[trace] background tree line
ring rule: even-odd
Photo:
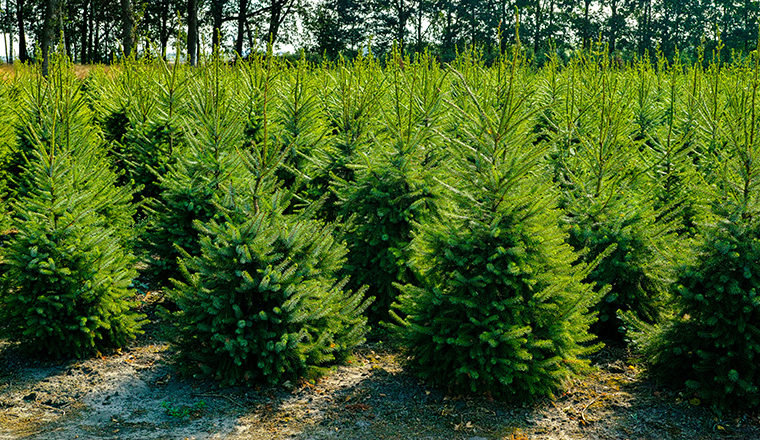
[[[726,60],[733,53],[747,53],[756,45],[760,2],[754,0],[348,0],[0,0],[0,25],[5,35],[6,61],[17,59],[25,61],[34,57],[36,46],[44,59],[51,46],[61,43],[71,58],[81,63],[108,62],[115,56],[135,50],[139,53],[151,52],[165,57],[175,51],[173,41],[181,41],[180,50],[193,65],[202,50],[218,45],[225,50],[243,55],[265,47],[268,41],[281,49],[293,48],[333,58],[340,54],[351,56],[368,46],[376,53],[387,53],[396,41],[408,52],[428,51],[443,61],[452,60],[458,49],[473,45],[481,47],[486,56],[493,55],[515,38],[515,10],[520,10],[519,33],[525,47],[539,58],[551,50],[563,55],[578,47],[589,48],[593,42],[602,42],[624,59],[659,51],[669,58],[678,53],[690,60],[696,60],[699,46],[711,51],[722,40]],[[12,53],[10,39],[20,42],[18,53]]]

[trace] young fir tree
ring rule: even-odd
[[[721,136],[728,140],[720,155],[714,156],[717,174],[711,198],[715,221],[702,227],[703,242],[697,247],[695,258],[680,269],[676,286],[679,310],[675,318],[660,326],[648,326],[629,315],[623,315],[631,328],[630,335],[647,357],[650,374],[678,388],[684,386],[716,407],[750,409],[760,408],[760,326],[760,276],[760,201],[757,194],[760,189],[760,106],[758,70],[760,66],[760,53],[755,51],[745,65],[736,69],[735,78],[728,87],[732,92],[727,96]],[[709,146],[713,137],[708,135],[701,140]]]
[[[3,122],[0,126],[0,199],[4,199],[7,195],[9,182],[12,178],[10,164],[16,149],[15,127],[17,123],[17,117],[14,109],[18,94],[17,85],[2,81],[0,84],[0,117]]]
[[[13,197],[27,195],[31,188],[28,181],[29,174],[25,172],[26,165],[31,159],[39,145],[60,145],[77,157],[77,176],[82,176],[76,186],[82,191],[91,191],[111,203],[98,204],[98,213],[104,217],[110,227],[116,228],[117,235],[124,238],[124,245],[131,246],[135,234],[133,217],[136,209],[132,202],[132,189],[115,185],[110,181],[119,177],[113,169],[108,158],[108,148],[94,122],[94,116],[81,90],[81,83],[72,72],[71,64],[64,54],[53,55],[52,73],[47,79],[38,72],[29,72],[19,84],[19,122],[16,128],[18,149],[11,162],[13,181],[10,189]],[[91,179],[87,177],[91,171],[96,169],[109,176],[102,179]]]
[[[499,398],[527,401],[556,393],[570,377],[588,365],[581,357],[598,349],[587,329],[594,319],[588,310],[600,296],[580,280],[585,276],[572,249],[564,241],[566,235],[559,227],[559,212],[556,208],[556,195],[541,163],[546,151],[544,143],[534,147],[531,133],[532,113],[526,102],[533,89],[518,80],[519,60],[515,49],[515,57],[498,62],[495,84],[478,89],[478,95],[470,89],[463,75],[458,75],[460,91],[470,97],[472,113],[461,111],[461,117],[467,122],[460,126],[459,140],[451,138],[456,160],[447,165],[462,178],[448,186],[460,207],[458,212],[442,221],[425,225],[418,244],[419,285],[403,285],[398,307],[407,317],[400,322],[412,355],[412,363],[422,377],[456,392],[485,393]]]
[[[184,138],[184,129],[182,116],[186,114],[187,102],[187,72],[177,63],[170,67],[162,58],[158,58],[153,62],[146,65],[128,60],[122,66],[124,79],[115,97],[99,95],[98,99],[99,107],[106,107],[103,103],[114,103],[119,95],[128,95],[120,105],[129,117],[128,125],[118,139],[113,139],[115,161],[123,172],[122,181],[131,182],[140,190],[136,193],[137,203],[145,203],[160,196],[159,176],[166,175],[182,149]],[[143,84],[146,78],[151,84]],[[112,110],[109,114],[119,114]],[[140,80],[132,79],[136,75]],[[146,100],[145,93],[150,93]]]
[[[650,178],[654,186],[652,197],[653,205],[661,219],[673,218],[675,230],[681,237],[690,238],[697,233],[697,223],[703,215],[699,200],[700,192],[697,187],[699,179],[694,162],[695,135],[697,128],[697,109],[695,87],[695,80],[692,75],[683,75],[684,66],[677,61],[667,67],[667,97],[665,101],[663,124],[651,130],[647,137],[646,150],[642,156],[647,165]],[[690,82],[688,86],[684,87],[685,80]],[[640,82],[646,80],[639,77]]]
[[[177,284],[171,295],[181,310],[175,314],[179,331],[178,344],[194,369],[228,383],[249,383],[264,382],[275,384],[319,374],[327,362],[343,360],[354,346],[362,342],[367,329],[363,312],[371,300],[363,300],[363,292],[352,293],[342,289],[346,282],[337,280],[336,274],[343,264],[346,247],[334,238],[332,228],[310,218],[318,207],[314,205],[297,216],[283,214],[289,203],[288,195],[278,188],[276,173],[288,155],[287,145],[268,134],[266,110],[261,116],[264,138],[242,154],[247,185],[241,192],[230,192],[224,202],[214,205],[224,213],[223,220],[195,221],[200,237],[200,254],[193,256],[186,253],[181,264],[186,282]]]
[[[242,79],[240,90],[245,102],[244,113],[246,149],[254,148],[253,146],[262,142],[264,138],[264,127],[271,129],[270,120],[265,124],[263,118],[264,114],[271,114],[272,103],[272,94],[268,92],[273,83],[273,78],[277,76],[280,67],[275,60],[270,60],[266,54],[257,53],[251,57],[247,63],[235,65]]]
[[[350,65],[341,58],[333,69],[333,73],[325,72],[324,76],[326,83],[323,88],[323,103],[327,118],[328,128],[332,131],[325,141],[309,155],[306,169],[309,177],[305,197],[313,201],[327,198],[318,212],[318,217],[330,221],[338,220],[340,216],[340,208],[337,197],[331,189],[334,180],[339,179],[345,182],[353,182],[356,178],[355,171],[349,164],[355,163],[363,152],[371,145],[373,130],[377,125],[377,117],[383,104],[384,90],[381,84],[385,75],[373,58],[360,56]]]
[[[230,189],[240,188],[242,184],[239,174],[241,167],[237,149],[243,145],[239,106],[233,95],[233,86],[224,82],[230,80],[230,75],[224,75],[227,68],[218,57],[197,73],[198,77],[189,87],[190,109],[188,117],[184,119],[184,146],[176,158],[176,162],[166,164],[167,173],[159,176],[160,197],[147,203],[148,220],[145,233],[140,238],[140,244],[148,263],[145,273],[161,285],[168,285],[168,280],[181,275],[176,259],[184,253],[180,249],[192,256],[200,255],[197,229],[192,225],[196,221],[205,222],[221,215],[214,202],[224,198]]]
[[[658,129],[664,125],[665,120],[669,115],[668,107],[673,105],[673,101],[668,102],[668,96],[672,89],[668,87],[667,81],[662,81],[669,78],[664,74],[668,70],[665,64],[667,60],[658,51],[656,64],[654,64],[649,56],[637,57],[628,76],[632,81],[628,88],[622,92],[627,94],[627,98],[630,102],[630,118],[633,123],[632,137],[635,141],[649,146],[652,138],[657,136]]]
[[[608,288],[607,295],[596,305],[600,320],[591,328],[594,333],[605,340],[621,343],[625,338],[616,314],[619,309],[632,310],[643,320],[653,323],[657,320],[667,300],[668,263],[665,257],[672,225],[669,217],[658,217],[647,194],[648,187],[642,177],[644,168],[637,160],[639,145],[634,139],[628,102],[625,98],[622,73],[608,69],[609,59],[592,52],[586,66],[577,63],[570,67],[581,70],[570,75],[585,77],[583,82],[586,93],[571,97],[580,103],[569,102],[567,107],[572,113],[561,115],[562,120],[572,124],[573,137],[568,137],[567,132],[551,139],[556,143],[555,150],[568,153],[555,155],[554,169],[562,191],[563,223],[569,226],[569,243],[578,251],[584,251],[582,261],[591,262],[609,249],[611,253],[591,271],[586,281],[596,283],[596,290]]]
[[[0,292],[0,316],[7,336],[33,352],[60,355],[88,356],[110,348],[120,347],[136,336],[142,323],[142,316],[130,310],[132,292],[128,289],[134,276],[134,258],[125,251],[115,210],[124,208],[131,198],[131,193],[116,186],[116,175],[103,159],[101,146],[95,142],[97,138],[84,122],[73,120],[82,116],[81,101],[76,91],[69,88],[71,75],[64,60],[52,64],[49,84],[39,77],[37,85],[48,87],[45,106],[39,113],[41,124],[25,127],[23,141],[33,148],[26,150],[22,194],[13,204],[15,233],[2,251],[2,261],[6,267]]]
[[[308,192],[298,195],[302,192],[302,187],[309,178],[305,173],[307,161],[316,149],[321,148],[324,141],[327,129],[320,110],[316,83],[314,75],[310,71],[310,65],[302,52],[301,57],[294,66],[282,73],[284,77],[283,83],[279,88],[279,110],[274,118],[276,125],[280,127],[279,138],[287,152],[282,164],[276,173],[284,188],[290,188],[298,197],[305,199],[300,204],[309,203]]]
[[[107,142],[116,144],[113,149],[117,154],[128,132],[136,127],[143,125],[154,118],[161,103],[155,99],[160,90],[160,79],[164,74],[155,75],[160,63],[149,57],[137,59],[133,57],[126,57],[115,61],[109,70],[99,67],[93,68],[83,82],[84,91],[96,116],[96,123],[100,127]]]
[[[277,194],[259,202],[259,212],[252,206],[237,205],[226,214],[225,222],[195,222],[200,232],[201,255],[185,258],[182,264],[186,271],[186,283],[178,283],[171,295],[181,311],[176,314],[179,333],[178,344],[190,365],[226,383],[265,382],[273,384],[319,374],[327,362],[344,360],[352,348],[362,342],[367,329],[366,320],[362,313],[369,303],[363,299],[363,292],[351,293],[343,289],[345,282],[339,282],[335,276],[344,261],[345,247],[336,241],[330,228],[312,220],[292,218],[281,213],[287,205]]]
[[[720,56],[724,45],[719,41],[713,52],[712,59],[709,63],[707,68],[703,73],[701,68],[695,70],[694,85],[698,118],[697,127],[697,133],[699,140],[694,147],[694,162],[702,177],[707,183],[712,184],[721,180],[716,165],[722,161],[726,153],[723,148],[726,142],[724,138],[725,126],[727,89],[724,83],[725,77],[724,66]]]
[[[431,157],[441,148],[439,137],[435,133],[440,125],[443,108],[442,87],[445,77],[438,67],[431,67],[428,58],[413,64],[394,53],[396,59],[388,69],[393,79],[391,109],[384,113],[384,132],[377,133],[371,152],[362,154],[364,163],[354,163],[356,181],[347,181],[336,177],[335,185],[342,216],[348,222],[341,232],[349,247],[349,255],[343,272],[350,277],[349,287],[355,290],[367,285],[367,294],[376,298],[368,313],[370,323],[388,322],[391,305],[400,293],[394,283],[406,284],[415,281],[409,265],[413,232],[419,224],[435,214],[432,179],[436,163]],[[405,62],[405,72],[399,67]]]

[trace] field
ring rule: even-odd
[[[3,195],[0,309],[3,413],[8,435],[42,439],[52,428],[67,436],[165,435],[225,439],[266,428],[285,438],[357,437],[506,438],[686,438],[752,438],[758,430],[760,330],[760,229],[758,218],[760,143],[759,53],[726,64],[710,53],[693,66],[648,59],[622,65],[599,49],[537,66],[515,46],[488,67],[471,51],[446,66],[424,56],[412,60],[396,52],[382,61],[371,56],[316,65],[261,55],[235,65],[212,57],[194,68],[146,58],[108,67],[73,66],[64,57],[53,60],[48,78],[31,65],[3,69],[0,87],[0,189]]]

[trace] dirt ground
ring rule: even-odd
[[[332,439],[518,439],[760,439],[760,420],[756,414],[718,415],[701,402],[643,381],[640,369],[626,351],[604,350],[592,360],[599,370],[588,377],[571,385],[565,394],[529,407],[510,405],[481,398],[449,396],[414,377],[403,367],[406,356],[402,350],[383,348],[383,344],[367,344],[357,349],[352,363],[336,367],[333,373],[314,384],[264,388],[221,388],[214,382],[179,377],[172,368],[173,350],[160,335],[158,318],[152,316],[152,328],[131,346],[111,355],[86,360],[48,361],[29,359],[7,341],[0,341],[0,440],[21,439],[278,439],[301,440]]]

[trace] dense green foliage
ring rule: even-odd
[[[149,286],[167,290],[181,352],[191,369],[231,382],[279,382],[317,373],[361,343],[370,324],[394,320],[419,374],[452,389],[526,401],[555,393],[584,367],[597,338],[623,344],[622,324],[661,376],[722,406],[756,399],[755,355],[757,322],[754,292],[757,228],[757,57],[724,66],[716,50],[708,67],[641,59],[625,66],[596,48],[563,62],[556,56],[539,68],[527,61],[525,52],[507,47],[494,65],[485,62],[478,52],[463,52],[451,65],[441,66],[430,56],[409,57],[398,50],[385,60],[367,56],[316,65],[304,57],[291,63],[270,55],[255,55],[244,63],[228,64],[215,57],[195,67],[133,58],[79,81],[64,62],[52,63],[48,79],[26,66],[4,84],[0,112],[10,122],[0,130],[0,143],[11,153],[1,167],[8,186],[1,268],[6,283],[0,310],[8,336],[40,349],[84,355],[126,342],[138,331],[139,317],[128,310],[129,284],[137,267]],[[48,347],[47,340],[64,333],[67,342]]]
[[[183,147],[184,139],[183,116],[187,116],[188,106],[185,94],[187,82],[183,75],[184,71],[177,64],[170,68],[166,63],[158,62],[154,64],[141,61],[130,64],[123,75],[112,79],[104,69],[97,69],[86,80],[87,91],[99,125],[103,131],[105,139],[111,143],[111,153],[114,157],[116,166],[122,171],[121,182],[136,186],[136,203],[150,204],[152,199],[157,199],[161,191],[158,177],[165,175]]]
[[[588,309],[599,298],[591,290],[591,285],[582,283],[584,265],[574,265],[577,257],[565,240],[556,206],[556,194],[546,173],[541,172],[544,149],[534,146],[530,132],[532,110],[525,99],[533,93],[532,85],[516,82],[520,58],[503,61],[488,87],[471,88],[470,83],[480,76],[479,68],[470,68],[466,74],[455,72],[460,80],[456,87],[463,97],[460,107],[462,122],[456,129],[456,139],[448,139],[456,159],[447,164],[453,172],[449,187],[456,205],[445,221],[427,224],[419,244],[421,274],[419,283],[405,286],[399,309],[408,316],[401,323],[414,357],[413,364],[423,377],[456,391],[486,393],[496,397],[524,401],[552,395],[587,364],[581,357],[599,348],[588,344],[595,337],[587,331],[594,318]]]
[[[54,69],[60,69],[47,81],[38,77],[31,78],[46,99],[28,99],[27,104],[46,104],[35,107],[26,106],[27,114],[37,117],[36,123],[27,124],[20,137],[25,145],[24,172],[20,180],[22,194],[12,202],[14,233],[2,251],[3,275],[0,297],[0,316],[7,336],[22,343],[27,350],[45,354],[87,356],[106,349],[121,347],[140,333],[141,315],[129,310],[132,294],[129,287],[136,274],[134,257],[125,250],[125,238],[131,236],[130,191],[116,186],[117,177],[105,159],[102,145],[88,118],[75,82],[71,81],[65,62],[60,62]]]
[[[200,254],[200,244],[194,221],[204,222],[219,217],[220,213],[215,203],[224,198],[227,193],[241,188],[243,184],[238,176],[242,169],[237,150],[244,144],[238,108],[233,101],[234,96],[221,73],[222,65],[218,62],[208,67],[195,78],[197,82],[189,99],[190,110],[185,123],[189,125],[192,119],[192,128],[187,128],[182,154],[178,154],[176,161],[165,163],[166,173],[158,176],[159,197],[148,200],[149,220],[140,244],[150,264],[146,273],[156,282],[165,286],[170,278],[181,278],[176,259],[183,253],[195,256]]]
[[[181,310],[175,315],[179,332],[178,342],[190,364],[226,382],[268,382],[274,384],[318,374],[328,362],[345,359],[352,348],[363,341],[367,328],[363,312],[372,299],[363,300],[363,291],[355,293],[342,290],[346,282],[339,282],[337,275],[344,261],[345,246],[334,238],[332,226],[311,219],[317,206],[303,210],[299,216],[283,214],[289,205],[289,195],[276,187],[295,183],[288,177],[296,158],[300,114],[297,102],[285,109],[286,122],[282,137],[270,133],[266,109],[271,78],[271,58],[265,70],[254,72],[262,74],[261,137],[251,139],[247,149],[235,155],[244,166],[233,173],[229,167],[225,173],[230,179],[233,174],[249,183],[245,186],[228,185],[225,199],[210,200],[218,219],[194,219],[193,224],[198,234],[196,245],[201,251],[193,256],[186,250],[181,265],[187,282],[177,284],[171,295]],[[207,107],[212,112],[203,119],[208,127],[226,127],[225,136],[210,136],[229,146],[246,131],[246,124],[233,122],[225,125],[220,112],[221,100],[216,100]],[[213,144],[206,146],[205,151],[219,151]]]
[[[280,212],[285,205],[265,207],[257,213],[238,208],[223,225],[212,220],[204,224],[199,224],[201,256],[185,259],[187,282],[178,284],[172,295],[181,310],[176,316],[180,334],[179,345],[191,365],[228,383],[265,381],[274,384],[318,374],[325,363],[344,359],[353,347],[362,342],[366,329],[366,318],[360,314],[368,306],[362,299],[362,291],[355,294],[345,291],[334,275],[340,267],[346,249],[333,239],[330,228],[311,220],[301,220],[285,217]],[[273,203],[283,202],[275,195]]]
[[[722,117],[711,124],[714,129],[700,134],[711,147],[719,135],[725,142],[721,149],[708,150],[715,174],[711,176],[711,185],[705,190],[712,209],[711,221],[701,227],[702,239],[693,249],[693,260],[679,268],[675,289],[678,295],[678,309],[674,317],[659,326],[649,326],[628,315],[623,315],[631,328],[631,337],[646,356],[651,366],[651,374],[675,385],[685,386],[717,407],[760,408],[760,373],[757,361],[760,350],[760,299],[757,294],[760,247],[758,217],[760,205],[757,193],[760,184],[758,162],[760,155],[760,114],[759,80],[760,53],[753,51],[753,58],[737,68],[733,77],[723,78],[716,63],[710,67],[711,79],[716,86],[723,80],[736,92],[725,97],[713,96],[712,105],[719,109]]]
[[[756,222],[726,221],[718,224],[706,232],[706,240],[697,250],[698,263],[682,268],[676,289],[679,295],[680,315],[659,327],[651,327],[627,315],[627,320],[632,329],[631,335],[651,364],[650,374],[668,383],[687,387],[712,405],[747,409],[760,407],[760,374],[756,361],[760,355],[760,298],[757,293],[760,288],[756,274],[760,267],[760,239]]]
[[[128,289],[135,275],[133,257],[124,251],[122,239],[97,210],[107,203],[95,191],[76,188],[80,183],[73,174],[76,168],[70,155],[60,151],[48,152],[42,149],[34,158],[29,170],[32,187],[27,195],[19,199],[13,206],[16,217],[13,222],[15,232],[3,252],[3,262],[6,266],[0,298],[0,316],[5,324],[8,336],[23,343],[27,350],[55,355],[88,356],[109,348],[119,348],[134,338],[139,331],[141,316],[129,310],[133,293]],[[93,174],[93,178],[104,179],[102,173]]]
[[[354,165],[355,180],[344,180],[335,175],[343,217],[348,223],[343,232],[349,247],[348,262],[343,271],[351,277],[350,285],[356,288],[367,284],[368,294],[376,298],[368,315],[372,324],[390,320],[389,311],[399,292],[394,284],[415,281],[410,263],[412,234],[420,223],[424,223],[434,217],[436,209],[433,194],[436,152],[441,150],[440,136],[435,135],[435,130],[440,128],[442,111],[440,86],[446,78],[439,69],[429,67],[428,62],[422,62],[404,76],[398,68],[393,71],[391,109],[384,114],[383,131],[376,134],[372,148],[363,154],[362,161]],[[396,65],[405,62],[397,54]]]
[[[336,220],[340,215],[340,209],[333,182],[340,181],[342,185],[351,184],[356,180],[356,171],[350,164],[361,163],[361,157],[368,152],[373,140],[373,130],[377,125],[378,115],[381,111],[382,95],[385,90],[381,81],[377,81],[382,74],[382,70],[374,59],[359,57],[351,64],[342,60],[336,63],[334,71],[326,71],[321,98],[328,128],[331,135],[326,137],[320,147],[309,154],[308,170],[310,176],[307,195],[309,199],[316,200],[326,196],[326,200],[318,215],[330,221]]]
[[[578,251],[585,251],[582,260],[590,263],[609,248],[613,249],[601,264],[591,271],[586,280],[595,283],[597,291],[606,288],[608,292],[596,307],[600,319],[591,329],[605,340],[622,341],[624,334],[617,329],[621,326],[616,314],[619,309],[634,310],[638,317],[649,322],[656,321],[666,299],[666,282],[667,270],[663,257],[674,238],[669,233],[673,226],[669,216],[657,216],[652,199],[646,196],[658,182],[643,177],[645,162],[637,157],[639,150],[644,148],[636,135],[635,101],[624,99],[627,78],[608,70],[609,60],[592,52],[587,61],[603,67],[580,80],[577,61],[569,65],[570,74],[559,80],[577,92],[550,103],[543,120],[544,128],[542,134],[551,143],[554,177],[562,191],[562,204],[565,214],[563,222],[569,226],[569,243]],[[659,157],[650,160],[659,162]]]
[[[78,179],[75,188],[82,191],[92,191],[99,200],[108,202],[94,205],[98,214],[102,215],[108,226],[116,229],[117,236],[123,238],[123,245],[130,245],[136,234],[133,218],[136,210],[132,202],[132,188],[115,185],[118,175],[112,168],[107,158],[108,150],[94,121],[94,117],[81,90],[81,84],[70,70],[70,65],[63,57],[54,63],[51,76],[47,79],[32,71],[19,80],[17,139],[17,149],[10,162],[8,172],[12,175],[11,195],[15,197],[28,195],[36,183],[31,182],[33,172],[27,172],[26,168],[41,147],[61,150],[76,157],[73,177]],[[89,177],[89,173],[102,173],[102,178]]]

